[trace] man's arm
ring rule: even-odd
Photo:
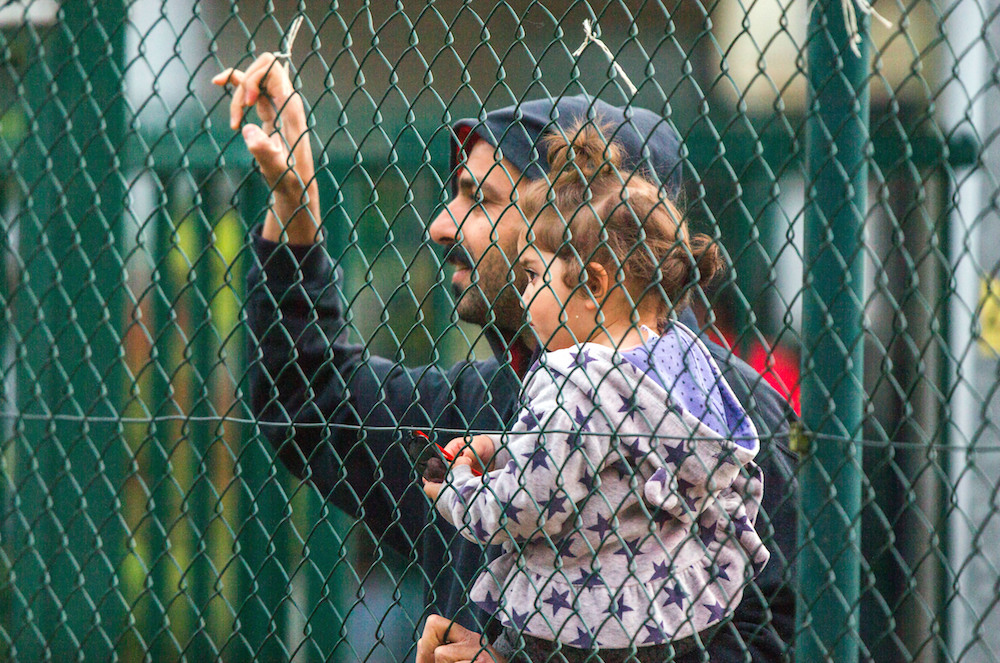
[[[293,246],[269,242],[255,233],[254,246],[257,259],[249,272],[246,308],[251,334],[251,405],[262,431],[292,473],[315,484],[324,496],[346,512],[364,518],[369,531],[399,551],[409,555],[417,535],[426,524],[428,505],[403,444],[406,430],[439,431],[445,440],[468,431],[499,430],[519,386],[515,376],[496,362],[460,362],[446,372],[435,366],[405,368],[399,362],[368,354],[365,347],[349,342],[338,274],[323,245]]]
[[[761,448],[756,460],[764,475],[764,497],[755,527],[772,555],[769,563],[746,590],[731,624],[718,632],[709,647],[712,661],[744,661],[747,653],[754,662],[791,661],[795,627],[795,561],[797,529],[797,484],[795,476],[796,457],[788,446],[789,424],[798,419],[787,401],[752,368],[729,351],[714,343],[706,342],[733,391],[753,420],[760,436]]]
[[[324,496],[346,511],[365,520],[369,530],[396,549],[409,552],[413,547],[413,538],[426,521],[427,506],[403,443],[403,429],[464,425],[461,414],[446,412],[454,377],[435,367],[405,368],[397,362],[366,354],[364,347],[348,342],[338,275],[322,244],[298,247],[271,243],[257,235],[253,238],[258,262],[250,269],[246,307],[251,334],[251,406],[264,433],[290,472],[315,484]]]
[[[254,106],[262,125],[244,124],[241,134],[273,193],[265,224],[253,237],[256,260],[248,276],[247,312],[252,333],[251,404],[262,430],[286,466],[295,474],[312,482],[340,508],[365,519],[370,531],[397,549],[411,551],[413,537],[425,521],[427,509],[423,494],[414,485],[410,462],[401,445],[399,428],[458,425],[459,421],[442,421],[440,403],[450,391],[448,377],[436,368],[405,369],[396,362],[366,355],[364,348],[348,343],[338,275],[321,241],[319,202],[303,99],[292,86],[285,67],[273,54],[262,55],[246,71],[226,70],[213,79],[217,85],[234,85],[229,124],[237,130],[247,109]]]

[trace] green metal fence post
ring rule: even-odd
[[[128,454],[119,417],[123,379],[122,300],[123,265],[118,249],[126,193],[121,161],[126,135],[126,107],[122,86],[127,8],[121,0],[63,3],[44,43],[32,54],[26,96],[36,123],[22,153],[29,157],[25,180],[29,188],[26,212],[20,215],[20,252],[25,262],[14,316],[26,342],[18,373],[19,411],[20,480],[32,485],[22,508],[24,530],[15,544],[15,572],[23,571],[31,583],[23,596],[13,629],[11,657],[17,660],[112,660],[127,626],[128,614],[119,594],[121,567],[127,555],[122,515]]]
[[[217,350],[213,330],[214,323],[211,307],[212,228],[214,213],[211,177],[199,170],[195,176],[197,187],[189,217],[184,221],[192,225],[189,231],[194,239],[195,254],[187,257],[192,263],[188,281],[184,287],[192,315],[185,351],[185,361],[191,390],[190,419],[184,423],[189,445],[190,486],[184,501],[187,527],[195,539],[192,543],[191,556],[185,575],[185,584],[192,603],[190,612],[193,622],[187,645],[187,654],[193,658],[218,658],[218,652],[211,633],[212,596],[217,576],[211,561],[210,548],[212,542],[211,521],[218,498],[213,489],[210,466],[212,446],[216,443],[209,420],[217,414],[212,406],[212,390],[213,356]]]
[[[146,544],[147,593],[138,628],[146,644],[146,648],[154,660],[177,659],[182,645],[175,640],[170,612],[176,601],[176,569],[171,535],[174,528],[176,488],[172,478],[172,458],[179,430],[179,423],[166,418],[175,412],[173,377],[177,372],[176,359],[179,352],[175,347],[179,342],[174,309],[177,287],[170,266],[174,224],[170,210],[164,206],[159,209],[153,224],[151,252],[156,266],[151,280],[156,289],[151,299],[152,358],[156,360],[158,370],[151,370],[151,384],[148,396],[151,417],[146,444],[148,448],[144,455],[149,491],[144,507],[146,511],[144,532]],[[165,191],[176,184],[167,174],[157,174],[157,186]],[[162,200],[166,202],[169,196],[162,194]]]
[[[869,97],[867,87],[869,56],[866,40],[859,44],[860,56],[851,52],[840,0],[820,0],[813,10],[809,33],[808,62],[810,86],[807,159],[808,177],[805,249],[802,409],[804,425],[816,436],[800,467],[801,496],[799,577],[800,595],[797,660],[853,663],[859,656],[858,616],[860,565],[861,454],[859,443],[863,413],[863,263],[862,236],[866,205]],[[858,30],[865,36],[867,25],[861,24]]]
[[[287,619],[287,602],[290,591],[289,575],[286,571],[289,508],[290,494],[283,488],[292,481],[285,481],[271,447],[257,427],[246,427],[246,436],[238,457],[240,480],[245,485],[240,496],[236,545],[241,559],[239,579],[241,591],[234,619],[234,644],[229,647],[237,658],[246,657],[258,660],[283,660],[290,657],[284,645]],[[240,185],[240,212],[249,227],[263,222],[268,203],[269,190],[262,178],[254,175]],[[241,378],[245,394],[249,388],[248,374],[244,374]],[[258,360],[251,352],[245,365]]]

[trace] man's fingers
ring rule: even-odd
[[[229,112],[230,120],[230,127],[234,130],[238,129],[242,118],[244,105],[243,100],[245,96],[243,85],[246,75],[244,72],[233,68],[228,68],[212,78],[212,83],[219,86],[231,85],[235,86],[230,102]]]
[[[437,645],[423,636],[418,639],[415,663],[433,663],[434,659],[434,651]]]
[[[238,129],[244,113],[244,109],[257,103],[263,93],[282,105],[293,90],[286,71],[280,64],[272,53],[265,53],[256,59],[245,72],[231,68],[217,74],[211,81],[217,85],[232,84],[236,86],[230,101],[230,125],[233,130]],[[258,113],[263,116],[274,113],[268,108],[258,108]]]
[[[243,131],[244,139],[250,152],[266,170],[272,170],[276,168],[282,170],[288,169],[289,167],[286,149],[280,135],[276,134],[269,135],[259,127],[255,125],[246,125]]]
[[[424,635],[429,635],[439,644],[443,644],[447,642],[446,637],[453,632],[452,629],[456,629],[456,631],[465,631],[463,627],[455,625],[452,620],[437,614],[429,615],[425,624]]]
[[[242,81],[245,96],[244,101],[247,105],[252,105],[255,101],[260,91],[259,86],[261,80],[267,73],[274,63],[275,59],[272,53],[265,53],[256,58],[246,70],[244,80]]]
[[[493,663],[496,659],[479,641],[478,636],[475,640],[458,642],[437,647],[434,651],[434,663],[456,663],[476,661],[477,663],[481,661]]]
[[[506,659],[498,654],[491,648],[487,648],[479,653],[475,660],[470,663],[507,663]]]
[[[244,97],[242,83],[236,87],[230,100],[230,106],[229,110],[230,120],[230,125],[231,129],[235,130],[239,129],[240,124],[243,114],[244,105],[242,101]]]
[[[289,163],[288,152],[279,134],[269,135],[258,126],[251,124],[246,124],[241,131],[248,150],[260,166],[263,175],[273,185],[282,174],[289,169]]]
[[[450,644],[439,646],[434,651],[434,663],[458,663],[462,661],[471,661],[474,657],[476,652],[469,649],[470,645],[463,643]]]
[[[463,627],[440,615],[430,615],[426,621],[424,630],[418,644],[416,663],[470,663],[474,660],[478,663],[506,663],[503,659],[481,644],[482,636]]]
[[[269,154],[272,150],[274,145],[269,136],[258,126],[251,124],[247,124],[242,129],[242,135],[249,151],[256,157],[259,154]]]
[[[242,71],[232,68],[228,68],[212,78],[212,83],[219,86],[223,86],[228,84],[232,84],[237,86],[241,84],[245,77],[244,73]]]
[[[247,71],[246,77],[243,82],[244,94],[244,102],[247,106],[255,104],[262,93],[267,93],[277,104],[281,105],[290,93],[291,87],[286,70],[277,60],[273,53],[265,53],[257,58]]]
[[[428,616],[423,632],[418,642],[416,663],[433,663],[435,659],[435,650],[444,644],[452,621],[439,615],[433,614]]]

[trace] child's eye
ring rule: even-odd
[[[529,269],[525,269],[525,272],[529,283],[533,283],[537,275],[535,272]]]

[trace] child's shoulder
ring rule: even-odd
[[[596,364],[611,364],[616,363],[616,352],[611,348],[594,343],[584,343],[566,348],[545,352],[539,357],[538,364],[539,369],[547,367],[561,369],[589,369]]]
[[[593,343],[585,343],[558,350],[544,352],[538,359],[531,370],[531,375],[545,381],[554,381],[560,384],[574,383],[591,384],[593,375],[605,375],[614,372],[616,368],[627,368],[629,364],[620,353],[609,347]]]

